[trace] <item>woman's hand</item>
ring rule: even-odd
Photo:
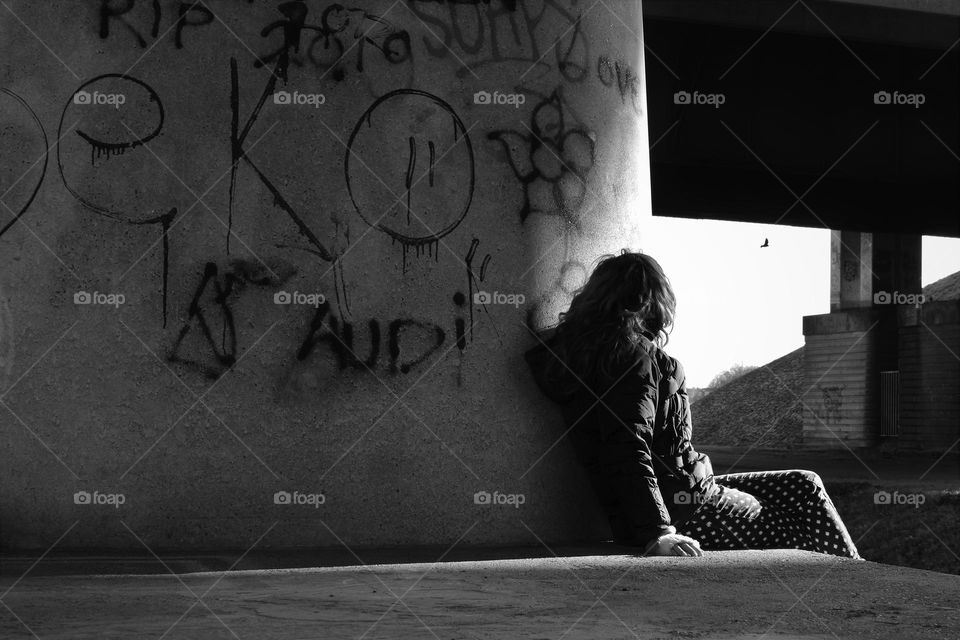
[[[694,539],[680,534],[665,534],[661,536],[649,547],[644,555],[651,556],[676,556],[699,557],[703,555],[703,553],[698,542]]]

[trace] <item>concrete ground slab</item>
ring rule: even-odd
[[[154,575],[88,575],[6,576],[0,579],[0,638],[246,638],[267,639],[322,638],[410,638],[467,639],[490,638],[768,638],[772,640],[826,638],[960,638],[960,577],[794,550],[709,552],[702,558],[639,558],[628,555],[597,555],[397,564]]]

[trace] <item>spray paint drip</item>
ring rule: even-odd
[[[118,145],[102,143],[89,139],[91,147],[91,164],[95,166],[97,161],[102,157],[108,159],[112,156],[119,156],[124,154],[130,148],[126,145]]]
[[[439,259],[439,238],[427,241],[417,242],[408,242],[391,235],[391,246],[399,241],[401,245],[402,253],[402,272],[406,274],[407,257],[410,247],[414,247],[418,259],[425,253],[430,257],[434,258],[437,263]]]

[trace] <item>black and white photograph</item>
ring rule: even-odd
[[[12,640],[576,640],[886,640],[960,639],[960,0],[0,0],[0,637]]]

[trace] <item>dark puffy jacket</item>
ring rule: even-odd
[[[643,546],[691,515],[712,481],[709,459],[695,451],[691,442],[692,430],[689,400],[685,388],[685,374],[680,363],[648,340],[634,362],[625,368],[619,381],[606,389],[592,390],[573,375],[562,363],[550,369],[562,373],[551,377],[546,364],[559,361],[556,354],[560,344],[554,329],[540,335],[542,342],[524,354],[540,390],[561,406],[571,442],[590,479],[595,492],[609,519],[614,536],[618,542]]]

